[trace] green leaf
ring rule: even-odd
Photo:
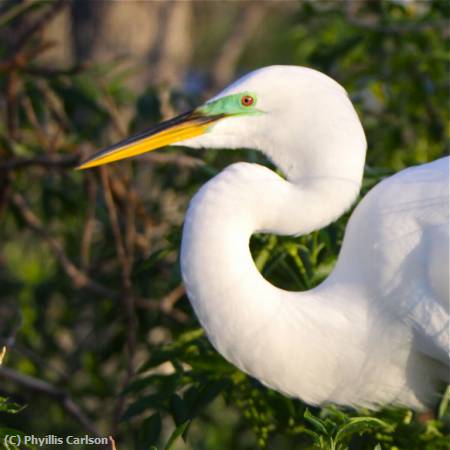
[[[449,409],[450,399],[450,385],[448,385],[445,391],[442,399],[439,405],[438,414],[438,418],[441,420],[446,414]]]
[[[0,412],[3,412],[11,414],[15,414],[19,412],[25,408],[25,406],[18,405],[17,403],[11,402],[6,398],[2,397],[0,397]]]
[[[200,404],[204,407],[215,399],[229,384],[228,380],[221,379],[219,380],[213,380],[203,387],[201,391],[198,399]]]
[[[188,420],[176,428],[170,437],[164,449],[165,450],[172,450],[175,443],[182,434],[184,433],[190,422],[189,420]]]
[[[177,394],[173,394],[171,398],[170,404],[172,415],[176,424],[178,425],[182,423],[187,419],[188,415],[188,411],[185,403],[183,399]]]
[[[304,414],[304,418],[316,428],[316,430],[325,435],[328,436],[329,434],[324,422],[319,418],[315,416],[307,409],[306,410]]]
[[[130,418],[139,414],[148,409],[161,409],[163,406],[163,397],[159,394],[151,394],[141,398],[135,402],[130,405],[125,412],[122,417],[122,421],[130,419]]]
[[[340,427],[335,436],[335,443],[340,442],[356,433],[360,434],[374,428],[378,428],[379,427],[387,429],[392,428],[385,422],[377,418],[373,417],[355,417],[350,419],[346,424]]]
[[[138,435],[138,439],[137,450],[148,450],[149,446],[157,442],[161,432],[162,424],[161,417],[159,413],[155,413],[143,421],[140,426],[140,430]]]

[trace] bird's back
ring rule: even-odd
[[[348,224],[336,272],[348,279],[364,283],[373,304],[372,308],[380,315],[402,323],[412,330],[413,348],[448,365],[449,350],[449,157],[426,164],[406,169],[382,181],[368,193],[355,210]]]

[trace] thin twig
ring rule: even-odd
[[[122,300],[125,313],[125,320],[127,343],[127,371],[123,381],[121,391],[127,386],[135,372],[134,361],[134,357],[136,345],[136,331],[137,323],[135,313],[135,301],[132,294],[131,276],[131,266],[121,234],[116,208],[112,194],[109,181],[108,170],[106,167],[101,167],[100,172],[103,190],[113,232],[117,254],[122,268],[122,283],[123,291]],[[113,433],[117,430],[118,423],[123,412],[125,404],[125,397],[120,394],[115,408],[113,420]]]
[[[0,366],[2,365],[4,358],[6,354],[6,346],[3,346],[1,351],[0,354]]]
[[[13,53],[16,54],[20,51],[29,40],[31,36],[38,32],[47,24],[51,21],[53,17],[61,11],[63,7],[67,6],[69,2],[65,0],[58,0],[52,3],[47,11],[46,11],[39,17],[23,32],[19,35],[13,47]]]
[[[50,140],[49,136],[45,133],[44,129],[39,122],[30,99],[28,96],[22,98],[21,104],[25,113],[26,117],[33,127],[35,134],[40,145],[44,149],[50,149]]]
[[[181,283],[161,300],[161,309],[167,313],[173,312],[172,311],[174,307],[174,306],[179,299],[184,295],[186,291],[184,285]]]
[[[118,109],[108,89],[107,84],[100,81],[102,88],[103,94],[102,98],[103,102],[103,105],[108,112],[112,120],[112,123],[117,133],[122,139],[126,137],[128,130],[128,128],[124,120],[123,116]]]
[[[56,95],[54,91],[50,87],[45,79],[38,79],[35,84],[38,88],[41,94],[53,117],[63,131],[70,132],[72,128],[71,121],[68,117],[63,103],[62,99]]]
[[[71,398],[66,391],[56,387],[47,382],[31,376],[22,374],[6,367],[0,367],[0,377],[7,379],[31,391],[46,395],[58,401],[66,412],[71,416],[91,434],[97,437],[100,437],[100,433],[92,423],[85,413],[81,409]]]
[[[16,340],[15,334],[19,331],[19,326],[17,326],[13,334],[9,336],[5,339],[0,338],[0,346],[5,345],[11,353],[12,351],[17,353],[32,361],[37,365],[42,368],[48,369],[59,376],[61,380],[65,381],[69,379],[71,375],[67,372],[62,370],[57,364],[54,364],[46,358],[41,356],[37,353],[27,347]]]
[[[269,3],[254,3],[250,2],[238,10],[238,14],[235,21],[235,25],[225,42],[212,69],[212,87],[215,91],[217,87],[226,85],[231,79],[234,74],[235,67],[238,60],[248,42],[268,12]]]
[[[94,228],[95,213],[96,205],[96,199],[97,187],[95,179],[92,173],[86,173],[87,206],[86,217],[84,223],[81,241],[81,248],[80,257],[82,269],[87,271],[90,261],[90,252]]]
[[[19,80],[15,72],[11,72],[7,74],[5,81],[5,88],[6,110],[7,131],[10,139],[13,140],[17,137],[17,99],[19,87]]]
[[[71,280],[74,286],[80,289],[86,289],[98,294],[114,299],[119,299],[120,296],[114,291],[92,279],[82,270],[77,267],[67,256],[58,241],[50,236],[37,217],[31,210],[26,203],[24,198],[20,194],[16,193],[11,196],[11,201],[17,209],[23,219],[31,229],[42,237],[50,247],[54,253],[56,257]],[[173,306],[177,299],[176,297],[183,294],[179,286],[161,301],[152,300],[139,297],[136,298],[136,303],[141,307],[164,313],[175,318],[180,321],[186,321],[188,316],[180,312],[176,312]],[[135,332],[134,318],[132,331]]]
[[[112,194],[109,179],[108,167],[102,166],[100,169],[100,173],[104,196],[107,207],[112,229],[115,241],[116,251],[120,262],[126,275],[128,276],[130,272],[125,248],[121,234],[116,208]]]
[[[121,203],[125,203],[128,201],[133,201],[135,210],[138,215],[146,220],[149,220],[148,214],[146,209],[140,197],[138,192],[131,186],[126,186],[124,181],[120,178],[115,176],[110,179],[110,184],[111,190],[116,198],[120,199]]]
[[[115,441],[112,436],[109,436],[109,439],[111,443],[111,450],[117,450],[116,447]]]
[[[175,304],[182,298],[186,291],[184,285],[180,284],[166,295],[166,296],[159,300],[152,300],[139,298],[135,301],[138,307],[148,309],[154,311],[159,311],[181,323],[186,323],[190,318],[190,316],[179,310],[175,309]]]
[[[11,181],[12,175],[8,172],[2,172],[0,169],[0,218],[1,218],[9,202],[9,199],[12,192],[11,185]]]
[[[51,78],[63,76],[68,76],[75,75],[89,68],[89,63],[78,63],[70,67],[63,69],[59,68],[45,67],[30,65],[25,66],[22,70],[29,74],[47,78]]]
[[[121,298],[119,294],[107,287],[93,280],[82,270],[75,265],[67,256],[57,240],[51,237],[40,221],[27,205],[23,197],[20,194],[16,193],[11,196],[11,201],[17,209],[23,219],[31,229],[42,237],[47,243],[76,288],[89,290],[94,293],[108,297],[114,300]],[[161,302],[140,297],[136,297],[136,304],[144,308],[159,311],[182,322],[187,320],[188,316],[181,312],[169,307],[171,300],[175,294],[169,294],[169,300],[165,300],[166,307],[161,306],[164,301]],[[135,334],[135,317],[129,322],[127,322],[127,327],[131,323],[132,330],[128,332]],[[134,354],[134,337],[132,341],[129,336],[131,346]],[[127,370],[131,373],[131,369]]]
[[[152,84],[158,84],[162,88],[163,98],[160,98],[162,104],[161,108],[164,118],[173,113],[168,97],[169,91],[168,86],[175,86],[181,82],[192,51],[192,39],[186,39],[186,30],[190,29],[192,23],[193,13],[193,2],[161,2],[157,12],[159,16],[157,22],[157,26],[152,48],[149,53],[150,69],[149,74]]]
[[[19,193],[14,193],[11,198],[12,202],[17,209],[23,219],[31,229],[40,235],[47,243],[53,252],[66,273],[69,277],[76,288],[89,290],[97,294],[111,298],[118,298],[118,294],[105,286],[91,279],[85,272],[80,269],[70,260],[57,240],[50,236],[35,214],[31,210],[26,203],[25,199]]]
[[[125,246],[128,258],[128,263],[130,267],[130,271],[133,265],[134,259],[134,254],[136,238],[136,227],[135,220],[136,204],[135,206],[134,196],[129,196],[124,206],[125,206]]]
[[[2,27],[10,21],[18,16],[28,9],[29,9],[35,6],[35,1],[22,1],[22,2],[11,4],[9,8],[6,8],[5,12],[0,15],[0,27]]]
[[[30,158],[23,158],[19,157],[10,159],[0,163],[0,170],[14,170],[26,168],[33,166],[51,169],[63,169],[75,167],[80,161],[80,154],[73,154],[65,156],[48,154],[37,156]]]
[[[182,167],[190,168],[194,168],[199,167],[205,165],[205,163],[202,159],[186,155],[181,154],[161,153],[151,153],[140,156],[140,160],[142,160],[157,164],[173,164]]]
[[[157,301],[149,299],[141,298],[136,298],[136,307],[152,311],[164,313],[168,317],[180,323],[186,323],[190,320],[190,316],[182,311],[174,308],[170,311],[164,311],[161,306]]]

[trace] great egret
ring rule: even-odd
[[[264,166],[240,162],[228,167],[202,187],[191,201],[184,226],[181,254],[182,275],[190,301],[212,344],[225,358],[269,387],[314,405],[326,403],[375,408],[387,404],[398,404],[420,410],[430,407],[436,400],[436,385],[448,380],[449,355],[448,270],[449,233],[448,228],[449,158],[405,170],[383,181],[370,191],[351,216],[336,266],[330,276],[316,288],[305,292],[288,292],[271,285],[256,269],[249,248],[249,237],[256,232],[298,236],[322,228],[344,213],[356,198],[361,186],[366,149],[366,140],[361,124],[344,88],[327,76],[312,69],[292,66],[272,66],[257,70],[240,79],[198,108],[106,149],[80,165],[82,169],[97,166],[175,143],[191,147],[258,149],[270,158],[285,174],[286,180]]]

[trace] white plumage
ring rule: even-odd
[[[210,133],[184,142],[187,146],[217,148],[248,147],[258,149],[272,159],[288,177],[286,181],[265,167],[246,163],[233,164],[205,185],[191,201],[184,228],[181,258],[182,272],[189,298],[200,321],[215,348],[230,361],[268,386],[312,404],[335,403],[344,405],[376,407],[387,404],[399,404],[422,410],[437,401],[436,388],[439,381],[448,381],[449,347],[449,319],[448,306],[449,190],[448,158],[405,170],[381,182],[361,201],[349,221],[339,259],[331,275],[318,287],[306,292],[287,292],[273,286],[257,271],[248,248],[251,233],[304,234],[327,225],[345,212],[356,198],[362,179],[366,145],[361,125],[343,88],[326,76],[306,68],[275,66],[256,71],[233,84],[215,98],[243,91],[256,92],[258,107],[267,114],[255,117],[233,117],[219,122]]]

